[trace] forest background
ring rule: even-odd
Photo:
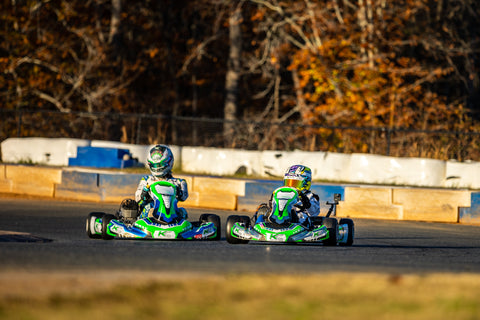
[[[294,1],[264,0],[129,1],[121,0],[2,0],[0,7],[0,140],[14,136],[63,137],[120,141],[128,143],[166,143],[178,145],[197,145],[255,150],[294,150],[376,153],[394,155],[480,161],[480,27],[480,3],[475,0],[298,0]]]

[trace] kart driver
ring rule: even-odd
[[[146,218],[153,204],[153,202],[149,195],[149,188],[151,184],[157,181],[167,181],[173,183],[177,187],[176,194],[177,201],[185,201],[188,197],[188,190],[186,181],[183,179],[173,177],[171,172],[174,162],[174,157],[172,152],[168,146],[162,145],[156,145],[148,152],[146,165],[150,170],[152,175],[147,175],[142,177],[135,193],[135,200],[138,203],[141,213],[139,218]],[[187,211],[183,208],[176,208],[177,214],[187,220]]]
[[[308,225],[310,221],[307,217],[312,216],[317,216],[320,212],[320,207],[319,196],[310,191],[312,176],[311,169],[302,165],[293,165],[288,168],[284,176],[284,186],[292,187],[297,189],[300,200],[294,207],[299,223],[306,224]],[[261,212],[267,212],[265,213],[267,220],[272,208],[272,201],[273,193],[268,205],[266,204],[261,204],[257,209],[257,214]]]
[[[317,216],[320,212],[320,207],[319,196],[310,191],[312,176],[311,168],[301,165],[293,165],[288,168],[284,176],[284,186],[296,188],[299,192],[300,202],[294,206],[298,217],[299,223],[303,223],[307,220],[308,216]]]

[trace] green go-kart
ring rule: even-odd
[[[227,218],[226,227],[226,239],[229,244],[245,244],[251,241],[285,243],[321,243],[326,246],[352,246],[354,239],[354,221],[348,218],[343,218],[339,220],[335,217],[336,213],[336,206],[341,199],[341,194],[334,194],[334,201],[325,203],[331,206],[326,216],[310,216],[300,224],[295,211],[295,205],[299,205],[299,192],[294,188],[285,186],[276,189],[273,193],[271,207],[266,204],[261,204],[255,213],[252,217],[241,215],[232,215]]]
[[[176,191],[176,186],[168,181],[158,181],[149,186],[149,195],[152,200],[152,204],[148,212],[148,216],[143,217],[137,204],[133,199],[125,199],[120,206],[120,208],[115,215],[101,212],[93,212],[89,214],[86,220],[86,232],[88,237],[108,240],[116,238],[135,239],[191,240],[219,240],[221,236],[221,228],[220,217],[215,214],[202,214],[198,221],[188,221],[186,210],[177,208]]]

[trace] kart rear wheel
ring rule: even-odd
[[[311,216],[310,219],[310,221],[315,227],[320,226],[323,224],[323,218],[325,217],[317,216]]]
[[[227,218],[226,227],[226,239],[228,243],[233,244],[245,244],[249,242],[248,240],[239,239],[231,235],[232,229],[235,223],[240,222],[240,223],[244,223],[246,227],[249,227],[250,223],[250,217],[246,216],[244,216],[232,215]]]
[[[102,223],[102,238],[105,240],[109,240],[114,238],[114,237],[108,234],[108,225],[112,219],[115,219],[115,216],[111,214],[106,214],[103,216]]]
[[[202,214],[200,217],[200,223],[207,222],[212,222],[214,225],[216,229],[216,236],[210,240],[220,240],[221,238],[221,221],[219,216],[215,214]]]
[[[354,238],[354,223],[352,219],[344,218],[342,218],[339,223],[340,225],[345,224],[348,226],[348,232],[347,239],[346,243],[339,243],[340,246],[350,246],[353,244]]]
[[[86,220],[86,233],[89,238],[96,239],[101,239],[102,237],[101,235],[96,233],[94,229],[95,225],[95,220],[98,218],[104,218],[102,217],[106,214],[102,212],[91,212],[88,216]]]
[[[323,241],[324,246],[335,246],[337,245],[337,241],[338,221],[334,218],[324,217],[322,222],[328,230],[329,232],[329,238]]]

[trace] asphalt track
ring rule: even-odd
[[[245,245],[233,245],[226,243],[224,235],[224,225],[227,216],[237,212],[205,209],[189,209],[190,219],[196,219],[202,213],[216,213],[222,218],[222,241],[193,241],[97,240],[89,239],[85,233],[85,217],[92,211],[114,212],[119,205],[113,204],[54,201],[47,200],[0,197],[0,270],[47,271],[109,271],[170,271],[205,272],[215,274],[228,274],[241,272],[286,273],[290,274],[328,272],[334,271],[351,272],[421,273],[440,272],[480,272],[480,226],[435,223],[354,219],[356,230],[355,241],[353,247],[325,247],[321,245],[294,245],[253,243]]]

